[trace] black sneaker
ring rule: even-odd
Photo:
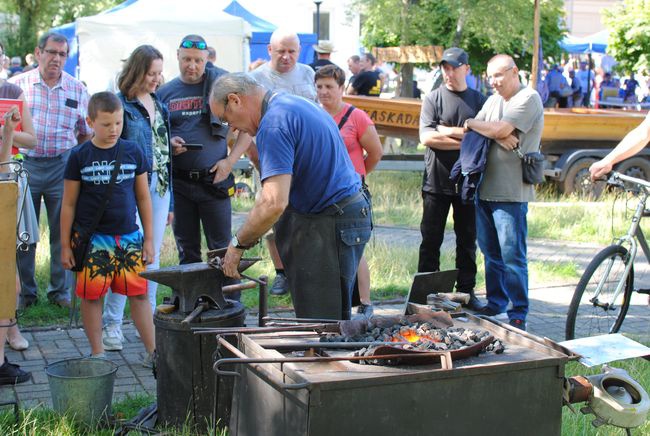
[[[482,310],[485,306],[475,295],[471,295],[469,302],[463,306],[468,309],[474,311],[478,311]]]
[[[488,306],[490,305],[485,305],[483,308],[475,312],[476,315],[480,315],[497,318],[497,319],[502,318],[503,318],[507,319],[507,315],[503,312],[499,312],[499,311],[490,307]]]
[[[288,291],[288,286],[287,279],[284,273],[277,273],[271,288],[269,292],[273,295],[285,295]]]
[[[8,362],[6,356],[3,364],[0,368],[0,385],[10,385],[27,382],[31,377],[31,373],[20,369],[19,365],[13,364]]]
[[[38,298],[37,297],[29,296],[21,296],[20,295],[18,308],[21,310],[24,310],[31,306],[35,306],[38,302]]]
[[[524,320],[518,319],[511,319],[508,324],[524,331],[526,331],[526,323]]]

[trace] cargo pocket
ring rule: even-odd
[[[371,234],[371,227],[365,227],[349,228],[340,230],[340,234],[342,242],[346,245],[352,247],[352,246],[366,244],[370,240]]]

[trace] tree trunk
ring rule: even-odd
[[[398,96],[403,97],[413,97],[413,78],[414,64],[410,63],[406,63],[401,65],[401,82]]]

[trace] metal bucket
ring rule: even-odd
[[[73,358],[52,363],[45,368],[49,383],[54,410],[59,413],[71,414],[76,420],[91,425],[95,424],[103,417],[110,415],[115,375],[119,366],[108,360],[96,358]]]

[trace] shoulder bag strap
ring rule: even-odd
[[[354,106],[350,105],[350,106],[344,115],[341,119],[338,125],[339,130],[344,126],[348,119],[351,114],[355,108]]]
[[[113,187],[115,184],[117,176],[120,171],[121,164],[123,151],[123,147],[118,143],[117,145],[118,149],[117,157],[111,174],[111,178],[103,197],[103,200],[94,217],[93,222],[91,226],[88,230],[88,234],[92,234],[96,229],[107,206],[112,196]]]

